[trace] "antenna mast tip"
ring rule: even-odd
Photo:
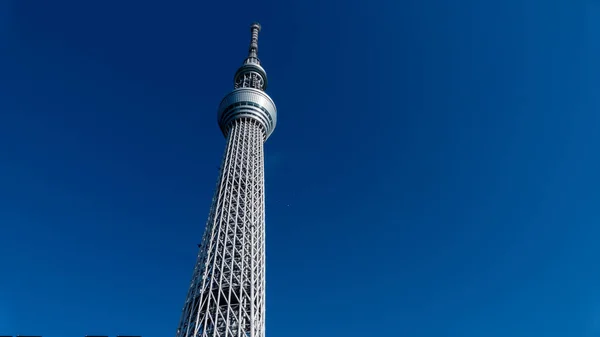
[[[258,29],[259,32],[261,30],[261,26],[258,22],[254,22],[253,24],[252,22],[251,29],[251,30],[256,29],[254,28]]]

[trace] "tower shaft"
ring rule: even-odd
[[[211,336],[264,337],[265,286],[264,158],[263,150],[264,134],[260,124],[252,119],[239,119],[234,122],[229,131],[225,153],[222,162],[218,183],[194,273],[176,337],[191,336]]]

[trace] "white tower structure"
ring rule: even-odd
[[[267,85],[267,76],[258,59],[258,34],[261,28],[257,22],[251,25],[251,39],[248,56],[234,76],[234,90],[224,97],[218,109],[218,123],[226,139],[226,148],[222,161],[217,185],[194,271],[177,332],[175,337],[265,337],[265,203],[264,180],[264,143],[274,130],[277,119],[276,107],[273,101],[265,92]]]

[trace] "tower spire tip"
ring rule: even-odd
[[[259,33],[261,29],[262,28],[260,24],[261,23],[255,22],[254,21],[251,25],[251,30],[256,29],[254,28],[258,29]]]
[[[255,22],[251,24],[251,38],[248,55],[247,62],[251,62],[260,63],[257,58],[258,58],[258,33],[259,33],[261,29],[261,25],[259,23]]]

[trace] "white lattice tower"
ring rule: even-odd
[[[265,337],[265,244],[264,143],[275,128],[277,115],[275,104],[265,92],[267,81],[266,73],[258,61],[258,34],[261,26],[256,23],[251,26],[252,37],[248,56],[234,76],[235,89],[222,100],[218,110],[219,125],[227,140],[225,153],[222,162],[216,191],[213,198],[208,220],[177,332],[175,337]]]

